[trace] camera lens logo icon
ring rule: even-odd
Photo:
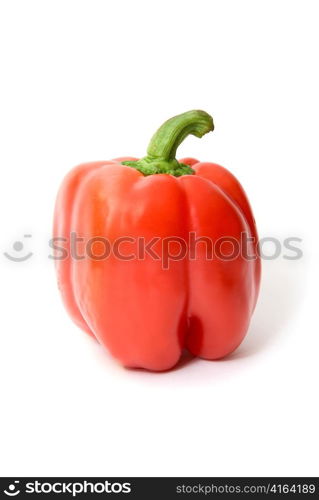
[[[14,251],[15,256],[11,254],[13,253],[4,252],[5,257],[6,257],[10,260],[16,262],[22,262],[28,260],[33,254],[34,253],[30,252],[25,255],[20,254],[24,248],[24,243],[21,241],[15,241],[12,246]],[[30,238],[33,236],[30,234],[26,234],[25,233],[24,238]]]
[[[20,492],[16,485],[19,484],[19,481],[14,481],[14,483],[12,483],[8,486],[7,490],[4,490],[4,493],[9,496],[15,496],[19,494]]]

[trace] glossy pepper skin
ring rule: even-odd
[[[223,358],[237,348],[245,336],[257,299],[260,280],[260,261],[257,250],[257,230],[249,203],[241,185],[229,171],[214,163],[200,162],[190,157],[179,161],[174,158],[178,146],[189,133],[199,137],[214,129],[212,118],[204,111],[190,111],[166,121],[152,139],[145,159],[123,158],[79,165],[67,175],[60,189],[55,207],[54,237],[59,239],[56,264],[59,286],[65,306],[76,324],[98,340],[118,360],[125,366],[160,371],[172,368],[179,361],[183,348],[189,350],[193,355],[212,360]],[[207,258],[206,237],[214,242],[231,237],[232,244],[224,240],[223,254],[226,258]],[[233,258],[233,243],[242,245],[242,233],[255,240],[249,240],[246,253]],[[83,254],[78,258],[72,257],[70,238],[71,233],[81,240]],[[189,256],[189,236],[191,232],[203,241],[197,242],[195,259]],[[121,258],[112,250],[107,257],[101,237],[116,245]],[[151,252],[139,253],[142,238],[146,244],[152,241]],[[95,241],[94,259],[85,246],[88,241]],[[181,241],[187,241],[187,255],[180,259]]]

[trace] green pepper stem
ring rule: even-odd
[[[199,110],[192,110],[176,116],[166,121],[157,131],[153,136],[149,144],[147,151],[147,156],[153,159],[170,160],[175,159],[177,148],[188,135],[193,135],[200,138],[205,134],[214,130],[213,118],[206,112]]]
[[[136,161],[123,161],[122,164],[135,168],[145,175],[164,174],[169,174],[177,177],[183,175],[191,175],[195,173],[193,169],[188,165],[180,163],[175,158],[177,149],[183,140],[190,134],[200,138],[205,134],[214,130],[213,118],[204,111],[194,110],[176,116],[168,120],[159,128],[150,141],[147,151],[147,156]]]

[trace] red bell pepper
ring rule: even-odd
[[[179,161],[175,159],[177,147],[190,134],[200,137],[213,129],[213,119],[204,111],[191,111],[172,118],[163,124],[151,140],[146,157],[140,160],[127,158],[83,164],[75,168],[66,176],[58,195],[55,212],[54,233],[56,244],[56,265],[59,286],[66,308],[77,325],[93,336],[126,367],[139,367],[155,371],[167,370],[177,363],[184,348],[196,356],[212,360],[222,358],[236,349],[245,336],[257,300],[260,278],[260,260],[258,255],[256,226],[248,200],[241,185],[229,171],[219,165],[188,158]],[[70,234],[75,235],[84,254],[73,256]],[[218,246],[220,255],[212,257],[206,253],[211,241]],[[190,234],[196,239],[196,255],[191,256]],[[246,238],[245,256],[243,250],[243,234]],[[239,254],[234,255],[234,247],[240,248]]]

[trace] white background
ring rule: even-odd
[[[1,382],[0,475],[290,475],[318,475],[318,171],[319,167],[318,124],[318,1],[214,1],[210,0],[130,1],[2,1],[0,7],[1,86],[0,99],[0,216],[1,240],[0,271],[1,335],[0,358]],[[304,256],[300,261],[277,260],[264,262],[262,290],[248,336],[237,352],[227,360],[215,362],[196,360],[171,372],[158,374],[123,369],[71,322],[63,308],[56,286],[53,264],[47,257],[55,196],[62,178],[71,167],[79,163],[125,155],[143,156],[150,136],[166,118],[193,108],[202,108],[214,116],[216,131],[200,140],[190,136],[180,148],[179,153],[222,164],[233,171],[244,185],[254,209],[260,236],[301,237]],[[25,250],[35,253],[26,263],[14,263],[2,256],[5,251],[15,254],[11,246],[15,240],[25,241]],[[29,242],[22,236],[27,233],[33,234]]]

